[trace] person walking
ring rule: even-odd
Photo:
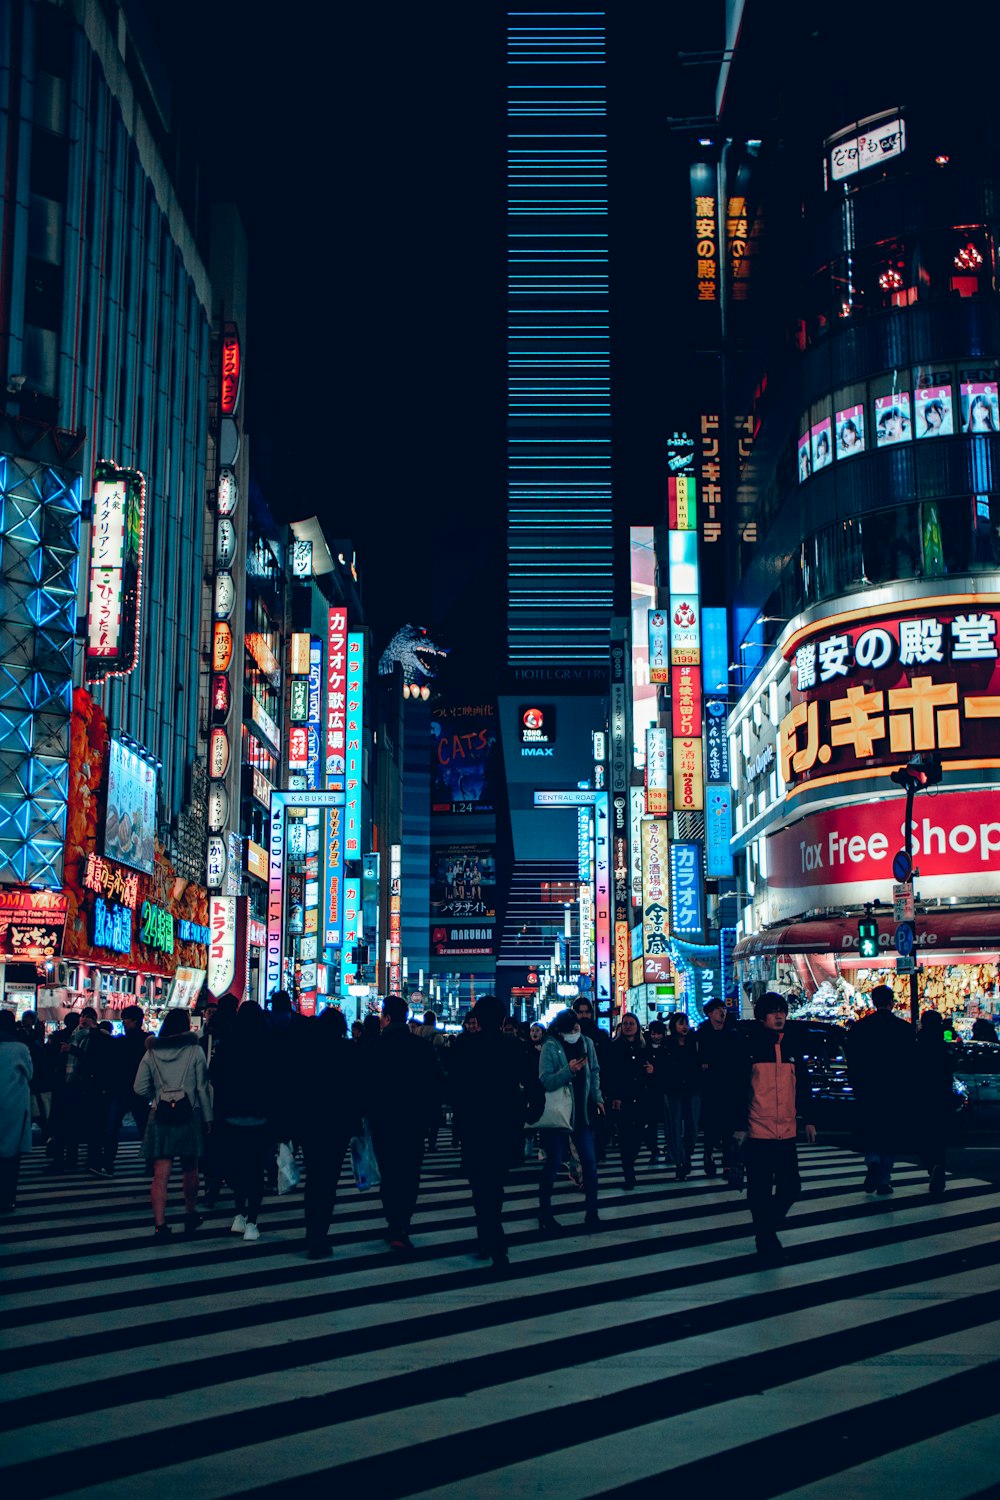
[[[777,1233],[801,1191],[796,1145],[797,1117],[803,1117],[807,1140],[813,1144],[817,1133],[811,1119],[812,1088],[807,1063],[795,1042],[785,1032],[788,1004],[782,994],[769,990],[753,1006],[756,1022],[747,1051],[745,1071],[734,1110],[737,1121],[736,1141],[742,1149],[746,1165],[748,1198],[755,1236],[758,1259],[765,1265],[781,1264],[785,1256]]]
[[[608,1076],[606,1088],[611,1100],[611,1109],[617,1125],[617,1135],[622,1164],[625,1190],[632,1191],[636,1186],[635,1165],[648,1121],[650,1095],[653,1091],[653,1064],[637,1017],[630,1012],[622,1016],[620,1031],[608,1050]]]
[[[213,1116],[204,1055],[190,1027],[189,1011],[171,1008],[163,1020],[157,1037],[143,1055],[133,1084],[136,1095],[152,1105],[141,1147],[146,1160],[152,1163],[151,1202],[156,1243],[165,1243],[172,1231],[166,1220],[167,1193],[173,1159],[179,1158],[182,1175],[185,1234],[191,1234],[203,1220],[196,1207],[199,1182],[198,1164]]]
[[[682,1181],[689,1177],[698,1130],[700,1111],[701,1072],[698,1058],[696,1035],[691,1031],[688,1016],[681,1012],[674,1012],[669,1017],[667,1038],[659,1057],[660,1085],[663,1095],[667,1161],[675,1166],[675,1180]]]
[[[914,1093],[916,1129],[916,1140],[922,1164],[929,1173],[929,1197],[936,1199],[943,1197],[945,1191],[946,1143],[954,1108],[952,1055],[945,1040],[943,1018],[938,1011],[926,1011],[921,1015],[914,1048]]]
[[[477,1254],[491,1260],[494,1272],[502,1273],[509,1263],[502,1217],[504,1186],[509,1170],[521,1158],[526,1098],[535,1052],[526,1049],[516,1035],[502,1031],[506,1009],[494,994],[483,994],[474,1007],[480,1032],[457,1039],[451,1053],[448,1087],[462,1142],[462,1167],[470,1183],[477,1230]]]
[[[31,1151],[31,1095],[32,1063],[29,1048],[19,1037],[14,1012],[0,1009],[0,1214],[11,1214],[16,1206],[16,1194],[21,1157]]]
[[[214,1115],[217,1119],[221,1113],[213,1079],[213,1067],[219,1060],[233,1034],[239,1001],[236,995],[227,992],[213,1007],[206,1006],[206,1023],[199,1039],[200,1045],[204,1053],[209,1076]],[[221,1194],[225,1179],[223,1155],[224,1130],[214,1129],[206,1137],[202,1162],[204,1207],[208,1210],[214,1209]]]
[[[214,1089],[214,1130],[220,1131],[219,1152],[223,1174],[233,1192],[236,1212],[230,1232],[241,1235],[246,1243],[260,1240],[259,1218],[263,1197],[276,1090],[275,1063],[263,1011],[255,1001],[245,1001],[239,1006],[227,1044],[218,1050],[208,1073]]]
[[[867,1168],[863,1186],[864,1193],[884,1197],[892,1194],[891,1176],[896,1156],[908,1137],[912,1104],[914,1048],[915,1039],[912,1025],[893,1014],[894,995],[890,985],[879,985],[872,990],[873,1013],[852,1025],[845,1039],[849,1076],[856,1102],[858,1137]]]
[[[362,1102],[357,1047],[347,1040],[347,1020],[338,1008],[327,1006],[317,1019],[307,1021],[299,1030],[299,1085],[296,1128],[302,1143],[305,1169],[304,1205],[305,1217],[305,1252],[308,1259],[319,1260],[333,1255],[328,1238],[342,1165],[352,1137],[363,1133]]]
[[[104,1125],[101,1159],[97,1175],[113,1177],[122,1124],[125,1116],[131,1112],[141,1140],[144,1133],[149,1111],[147,1102],[138,1098],[134,1092],[133,1084],[149,1038],[143,1027],[145,1017],[141,1006],[132,1003],[122,1010],[123,1036],[112,1040],[109,1053],[108,1096]]]
[[[745,1037],[737,1021],[730,1016],[724,1000],[714,996],[703,1007],[705,1019],[695,1032],[700,1072],[701,1122],[703,1137],[703,1168],[706,1176],[715,1177],[719,1171],[714,1159],[716,1150],[720,1150],[722,1170],[729,1179],[734,1163],[733,1139],[737,1124],[733,1114],[734,1103],[745,1076]]]
[[[582,1034],[593,1044],[596,1053],[598,1068],[606,1072],[608,1068],[612,1039],[607,1030],[598,1026],[592,1003],[585,995],[572,1002],[572,1009],[578,1018]],[[598,1165],[604,1162],[611,1140],[612,1125],[605,1113],[601,1113],[595,1120],[593,1126],[595,1155]]]
[[[388,995],[382,1006],[382,1030],[378,1043],[365,1052],[364,1103],[381,1176],[381,1196],[387,1224],[386,1241],[393,1254],[402,1255],[413,1249],[409,1233],[418,1195],[426,1132],[439,1113],[443,1081],[432,1044],[411,1032],[407,1024],[408,1005],[401,995]]]
[[[553,1233],[565,1228],[552,1215],[552,1194],[556,1178],[572,1138],[582,1166],[585,1197],[585,1229],[595,1230],[601,1227],[598,1211],[598,1179],[593,1126],[604,1114],[599,1061],[593,1042],[582,1033],[579,1018],[572,1009],[558,1012],[551,1024],[539,1056],[539,1075],[546,1094],[569,1088],[568,1128],[539,1127],[545,1156],[539,1187],[539,1227],[545,1233]]]

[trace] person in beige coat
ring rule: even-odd
[[[199,1184],[199,1160],[204,1153],[206,1135],[212,1121],[212,1105],[205,1057],[196,1037],[190,1030],[190,1017],[186,1009],[169,1010],[156,1039],[150,1043],[136,1073],[134,1092],[152,1105],[142,1144],[144,1157],[154,1166],[151,1190],[155,1241],[164,1242],[172,1232],[165,1216],[169,1178],[174,1157],[180,1158],[184,1207],[184,1232],[191,1235],[202,1221],[196,1207]]]

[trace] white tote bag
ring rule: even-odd
[[[573,1090],[571,1084],[566,1084],[546,1093],[545,1106],[542,1115],[533,1125],[533,1129],[555,1129],[569,1131],[572,1127],[573,1101]]]

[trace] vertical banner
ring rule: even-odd
[[[665,977],[669,969],[669,900],[667,823],[665,819],[646,818],[641,825],[642,873],[642,948],[644,963],[644,982],[657,982]]]
[[[583,976],[592,976],[594,964],[594,908],[592,887],[589,883],[580,887],[579,900],[580,962],[579,973]]]
[[[612,939],[611,842],[608,797],[606,793],[598,796],[595,805],[595,933],[596,955],[596,1001],[605,1008],[600,1013],[608,1017],[612,998]]]
[[[333,606],[328,613],[326,720],[326,770],[328,787],[343,790],[346,770],[346,680],[347,658],[347,609]]]
[[[615,619],[612,623],[610,686],[610,741],[612,870],[613,891],[615,1011],[620,1015],[627,1007],[630,982],[629,923],[629,737],[627,717],[627,685],[630,660],[627,645],[627,622]]]
[[[732,802],[731,789],[728,784],[711,786],[707,788],[705,813],[707,874],[710,879],[728,879],[734,876],[734,864],[730,844],[732,825]]]
[[[698,304],[714,312],[713,328],[719,328],[718,312],[720,299],[720,264],[717,213],[717,173],[714,165],[705,161],[690,165],[690,183],[696,299]]]
[[[377,989],[379,973],[383,972],[379,952],[380,930],[379,889],[381,855],[375,851],[364,854],[362,877],[362,941],[368,945],[371,963],[375,972]]]
[[[361,879],[350,877],[344,880],[344,941],[341,964],[341,995],[347,995],[349,991],[348,987],[358,982],[357,948],[361,940],[362,922]]]
[[[659,609],[647,610],[648,621],[649,663],[649,679],[652,684],[667,684],[669,680],[669,621],[666,613]]]
[[[359,859],[361,855],[362,744],[364,680],[364,638],[361,632],[350,631],[347,638],[346,766],[344,840],[345,860],[350,861]]]
[[[306,774],[308,790],[319,790],[322,784],[322,701],[323,645],[320,639],[312,638],[310,643],[309,666],[307,735],[308,741]]]
[[[700,943],[704,937],[704,897],[702,873],[702,848],[699,843],[673,841],[670,846],[670,897],[671,929],[674,936]]]
[[[736,943],[736,929],[731,927],[720,928],[719,939],[722,998],[726,1000],[727,1010],[738,1016],[740,1011],[739,996],[736,986],[734,967],[734,955]]]
[[[619,1018],[628,1008],[628,999],[630,984],[631,956],[630,951],[630,931],[627,921],[615,921],[615,1013]]]
[[[645,773],[646,795],[646,812],[652,816],[664,816],[668,810],[668,756],[667,752],[668,730],[659,728],[651,728],[647,730],[646,745],[646,768]]]
[[[326,810],[325,817],[326,845],[325,849],[326,901],[324,944],[329,947],[340,947],[343,939],[343,907],[344,853],[342,828],[343,810],[337,805]]]
[[[272,795],[271,802],[269,855],[268,862],[268,911],[266,977],[266,996],[281,987],[281,974],[283,931],[283,889],[286,830],[286,810],[283,795]]]
[[[402,977],[401,962],[401,845],[393,843],[390,847],[389,918],[388,951],[388,993],[399,993]]]

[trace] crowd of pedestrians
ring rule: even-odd
[[[708,1000],[697,1028],[680,1012],[644,1028],[635,1014],[622,1015],[613,1039],[597,1022],[585,997],[544,1025],[517,1026],[494,995],[481,996],[457,1035],[447,1039],[432,1011],[411,1019],[405,998],[390,994],[380,1011],[351,1028],[336,1008],[306,1021],[279,990],[266,1009],[228,996],[209,1006],[201,1035],[194,1034],[187,1010],[169,1010],[153,1037],[137,1004],[123,1010],[123,1036],[111,1036],[91,1007],[70,1016],[47,1041],[36,1017],[0,1012],[0,1212],[14,1210],[20,1158],[31,1148],[33,1121],[45,1139],[51,1174],[83,1171],[112,1178],[123,1120],[133,1115],[148,1170],[155,1242],[171,1237],[167,1213],[171,1167],[180,1163],[184,1234],[194,1234],[227,1187],[233,1198],[232,1232],[248,1243],[259,1240],[265,1199],[298,1156],[304,1167],[305,1254],[326,1259],[338,1185],[347,1156],[379,1185],[389,1254],[407,1256],[425,1152],[434,1150],[447,1108],[471,1191],[479,1256],[502,1275],[508,1256],[502,1216],[504,1185],[511,1169],[538,1157],[538,1230],[549,1237],[569,1228],[556,1214],[555,1187],[565,1166],[583,1194],[583,1230],[600,1231],[599,1166],[617,1151],[626,1192],[636,1189],[640,1154],[658,1164],[662,1126],[664,1158],[679,1182],[697,1170],[696,1145],[702,1140],[701,1170],[747,1192],[758,1257],[768,1265],[784,1257],[778,1234],[800,1192],[796,1137],[815,1141],[812,1068],[799,1031],[787,1026],[788,1002],[774,991],[756,1001],[754,1023],[738,1022],[719,999]],[[856,1130],[865,1160],[864,1192],[888,1197],[897,1154],[916,1138],[934,1198],[944,1191],[944,1144],[951,1107],[951,1066],[939,1015],[928,1012],[917,1031],[893,1014],[891,989],[873,991],[874,1012],[848,1033],[848,1061],[857,1103]]]

